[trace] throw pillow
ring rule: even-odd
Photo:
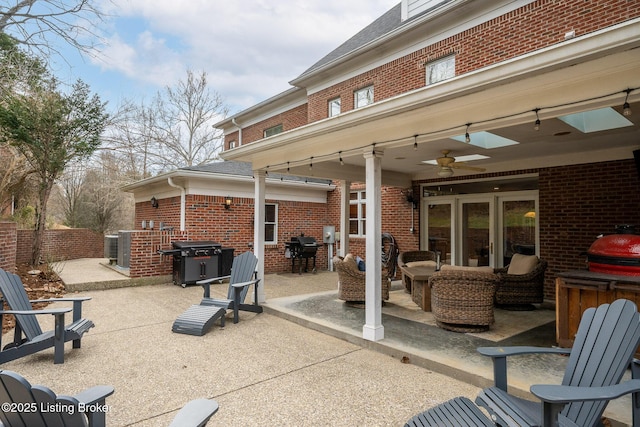
[[[459,266],[444,264],[446,265],[442,265],[440,271],[469,271],[478,272],[493,273],[494,271],[493,267],[487,266],[474,267],[470,266]]]
[[[405,263],[406,267],[431,267],[435,269],[436,265],[435,261],[426,260],[428,261],[416,261]]]
[[[508,267],[507,274],[514,275],[522,275],[530,273],[536,266],[538,262],[537,256],[533,255],[524,255],[515,253],[513,256],[511,262]]]

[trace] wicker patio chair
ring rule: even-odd
[[[429,261],[433,262],[434,268],[435,269],[436,256],[435,252],[431,251],[406,251],[400,253],[398,257],[398,265],[402,268],[403,267],[407,268],[407,264],[412,263]],[[411,293],[412,289],[412,281],[409,277],[402,273],[402,281],[405,288],[406,292]]]
[[[499,280],[495,273],[480,271],[472,267],[465,268],[444,266],[442,270],[433,274],[429,279],[429,285],[431,289],[431,308],[437,325],[444,329],[457,332],[475,332],[486,331],[494,322],[494,314],[493,305],[495,293]]]
[[[344,258],[337,256],[333,257],[333,264],[337,271],[339,279],[338,298],[347,302],[364,302],[366,290],[366,272],[359,270],[355,259],[351,254],[347,254]],[[389,300],[390,282],[386,270],[382,270],[382,300]]]
[[[534,267],[530,271],[523,274],[509,274],[509,268],[514,262],[513,258],[511,265],[500,269],[494,269],[500,280],[496,291],[495,302],[501,308],[513,310],[530,310],[536,308],[531,304],[538,304],[543,302],[544,298],[544,277],[547,266],[547,261],[535,257],[536,262]],[[514,258],[526,257],[527,256],[516,254]]]

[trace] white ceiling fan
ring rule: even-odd
[[[447,155],[452,151],[448,150],[442,150],[443,157],[436,158],[436,162],[440,169],[437,174],[442,177],[448,177],[453,175],[454,173],[453,169],[463,169],[475,171],[479,172],[483,172],[487,169],[478,167],[470,166],[463,162],[457,162],[455,158]]]

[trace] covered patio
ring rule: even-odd
[[[419,188],[425,183],[448,183],[437,177],[437,170],[422,161],[436,158],[442,150],[450,150],[455,157],[483,152],[486,156],[472,164],[486,170],[487,174],[456,170],[456,179],[462,177],[485,182],[535,176],[542,170],[552,176],[554,167],[598,163],[607,168],[607,163],[632,158],[640,137],[640,114],[630,112],[640,110],[640,41],[637,36],[640,22],[634,20],[539,50],[351,111],[225,151],[220,155],[225,159],[251,162],[254,170],[256,211],[255,218],[263,218],[265,176],[273,171],[341,180],[341,218],[338,229],[349,230],[349,190],[351,182],[365,182],[367,196],[366,217],[367,297],[361,337],[371,341],[386,339],[380,300],[382,185]],[[613,112],[628,122],[623,127],[607,123],[597,129],[579,129],[566,118],[576,114],[598,114],[603,111]],[[264,224],[256,220],[254,233],[255,251],[262,263]],[[514,142],[501,146],[483,146],[479,143],[485,131]],[[550,235],[540,236],[542,256],[556,260],[559,254],[542,242]],[[317,83],[311,75],[292,82],[297,86],[311,88]],[[348,239],[342,239],[339,254],[349,253]],[[426,199],[421,193],[420,202],[422,208],[420,221],[424,222]],[[427,235],[420,234],[421,249],[426,249]],[[584,215],[594,216],[585,202]],[[561,262],[549,272],[563,267]],[[546,217],[547,225],[555,219]]]

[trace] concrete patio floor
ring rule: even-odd
[[[190,305],[198,303],[202,293],[199,286],[179,287],[169,283],[77,292],[92,297],[83,308],[83,315],[97,324],[85,337],[78,351],[67,345],[64,365],[54,365],[52,349],[5,364],[1,368],[17,371],[34,384],[44,384],[61,394],[73,394],[93,385],[106,384],[114,386],[116,391],[108,400],[107,424],[111,426],[165,426],[188,400],[204,397],[216,399],[221,406],[208,425],[400,426],[416,413],[454,396],[463,395],[473,399],[481,387],[491,383],[491,363],[474,351],[480,345],[553,345],[555,330],[552,322],[496,342],[483,338],[481,334],[456,334],[412,319],[401,310],[393,310],[394,303],[385,305],[383,320],[385,339],[375,343],[361,339],[365,310],[347,306],[335,298],[337,274],[321,270],[318,274],[275,274],[265,276],[266,305],[264,314],[241,312],[239,324],[233,324],[229,314],[224,329],[216,325],[203,338],[172,333],[171,326],[176,317]],[[530,384],[544,382],[558,383],[564,367],[564,358],[542,358],[538,356],[515,359],[509,366],[510,382],[515,393],[525,396]],[[91,277],[99,277],[102,289],[108,280],[122,280],[122,273],[112,277],[97,260],[67,261],[60,274],[63,280],[91,283]],[[620,425],[630,424],[630,399],[621,399],[611,403],[606,415]],[[212,286],[214,297],[226,295],[227,283]],[[401,298],[402,289],[396,284],[396,297]]]

